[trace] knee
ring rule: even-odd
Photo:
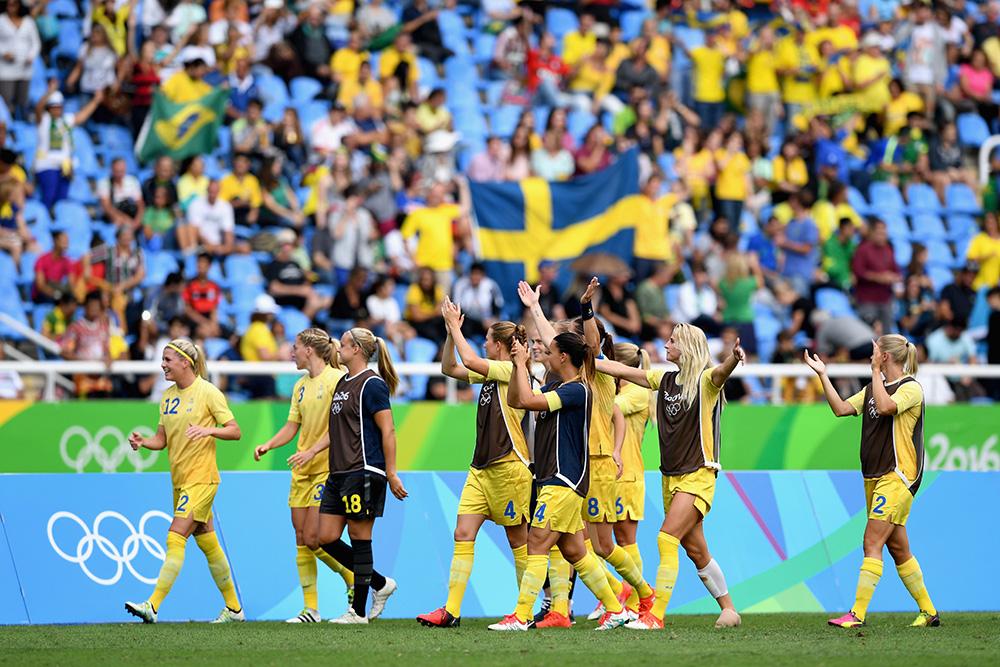
[[[295,539],[297,545],[303,545],[307,543],[306,536],[304,531],[300,529],[295,529]]]
[[[707,552],[698,546],[692,545],[684,545],[685,553],[692,562],[698,569],[702,569],[707,565],[710,560],[710,558]]]
[[[611,536],[604,537],[599,535],[596,539],[592,539],[592,543],[595,553],[602,558],[606,558],[611,554],[614,549],[614,542]]]
[[[882,541],[873,536],[865,535],[863,542],[864,557],[881,558],[882,550],[884,545]]]
[[[464,526],[458,524],[454,532],[454,540],[457,542],[470,542],[476,540],[476,532],[471,530]]]
[[[317,549],[320,543],[318,532],[315,530],[303,531],[301,539],[298,543],[304,545],[310,549],[313,550]],[[299,539],[299,535],[297,535],[297,540]]]

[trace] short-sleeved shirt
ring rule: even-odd
[[[190,307],[201,315],[208,316],[217,308],[221,298],[221,289],[217,284],[210,280],[202,280],[194,279],[187,284],[182,294],[184,300]]]
[[[272,354],[276,354],[278,349],[277,343],[272,332],[264,322],[251,322],[241,339],[240,344],[240,353],[243,359],[247,361],[260,361],[261,359],[258,350],[264,349]]]
[[[879,414],[870,382],[864,389],[847,399],[857,415],[862,415],[862,425],[860,455],[863,476],[867,479],[875,479],[892,472],[899,475],[911,492],[915,494],[921,482],[924,458],[923,438],[924,403],[922,387],[912,376],[904,376],[893,382],[885,384],[886,391],[897,407],[897,412],[889,419]]]
[[[994,287],[1000,284],[1000,238],[994,238],[983,232],[973,237],[966,254],[968,259],[979,263],[979,270],[972,287],[977,290],[983,287]]]
[[[74,270],[75,262],[66,256],[57,257],[54,253],[49,252],[39,257],[35,265],[35,271],[41,273],[44,281],[49,284],[58,284],[67,282]]]
[[[811,280],[818,265],[819,253],[818,247],[819,235],[818,230],[814,222],[809,218],[801,220],[793,220],[789,222],[785,229],[786,238],[790,241],[812,245],[807,253],[799,253],[786,250],[783,271],[783,275],[791,277],[800,277],[806,280]]]
[[[355,375],[343,377],[337,385],[330,407],[329,418],[329,429],[331,440],[329,467],[331,474],[338,475],[367,471],[384,476],[386,463],[381,432],[374,419],[377,413],[390,409],[390,393],[385,381],[369,368]]]
[[[615,403],[621,411],[625,419],[626,425],[626,432],[622,450],[623,473],[620,481],[635,481],[641,478],[644,468],[641,448],[646,425],[650,414],[649,409],[650,390],[632,383],[625,383],[615,398]]]
[[[461,216],[461,209],[456,204],[442,204],[435,207],[425,207],[414,210],[405,219],[401,231],[403,238],[409,238],[415,235],[419,236],[415,260],[417,266],[425,266],[437,271],[446,271],[454,268],[454,242],[452,222]]]
[[[298,435],[297,451],[303,451],[313,446],[328,431],[330,407],[335,387],[344,376],[345,372],[327,365],[316,377],[312,377],[307,373],[298,380],[293,388],[287,421],[301,425]],[[328,457],[316,457],[304,466],[293,470],[294,476],[309,476],[326,473],[329,469]]]
[[[437,306],[444,298],[445,294],[443,289],[439,284],[434,287],[433,302],[427,295],[415,282],[409,286],[406,293],[405,300],[407,313],[407,317],[411,317],[415,314],[421,314],[425,316],[433,316],[438,313]]]
[[[507,394],[513,371],[513,364],[509,361],[488,360],[487,376],[469,370],[469,383],[482,384],[477,411],[476,447],[471,464],[473,468],[482,469],[494,463],[519,460],[527,466],[530,462],[530,455],[521,425],[524,414],[523,410],[510,407],[507,402]]]
[[[727,155],[724,149],[720,149],[716,155],[717,161],[724,163],[717,175],[715,187],[715,197],[723,200],[744,201],[749,194],[747,186],[747,177],[750,173],[751,165],[749,158],[742,151],[731,156]],[[729,222],[734,226],[738,226],[739,220]]]
[[[656,409],[661,459],[660,471],[665,475],[676,475],[690,473],[703,467],[720,470],[721,434],[722,388],[714,385],[711,378],[712,368],[707,368],[699,376],[699,387],[694,400],[689,406],[684,400],[682,393],[683,386],[678,382],[679,371],[647,370],[647,383],[657,391]]]
[[[752,277],[745,277],[731,281],[723,279],[719,284],[719,291],[725,302],[722,317],[723,321],[729,323],[751,323],[754,318],[751,300],[758,287],[756,279]]]
[[[176,103],[186,103],[198,100],[211,92],[213,87],[201,80],[195,80],[184,71],[179,71],[174,74],[162,85],[161,90],[167,98]]]
[[[589,490],[589,467],[588,440],[592,402],[591,393],[587,386],[578,380],[562,384],[550,382],[539,391],[547,400],[548,410],[537,413],[535,429],[535,476],[538,484],[567,486],[584,498]]]
[[[702,46],[691,50],[691,56],[694,66],[694,89],[693,96],[696,101],[710,103],[722,103],[725,99],[725,93],[723,82],[725,67],[725,56],[721,51],[706,46]]]
[[[671,246],[669,232],[669,220],[671,211],[678,200],[676,194],[668,193],[655,200],[643,196],[636,201],[641,208],[637,213],[634,241],[634,255],[639,258],[661,261],[670,261],[673,257],[673,250]]]
[[[235,228],[235,221],[233,207],[229,202],[220,197],[213,203],[209,201],[207,197],[197,197],[190,202],[187,212],[187,220],[197,229],[200,236],[208,243],[218,245],[222,243],[226,232],[232,232]]]
[[[597,372],[590,388],[592,396],[593,405],[591,418],[589,444],[589,452],[591,456],[612,456],[614,448],[613,410],[617,386],[615,377]]]
[[[198,377],[186,389],[181,389],[175,384],[166,389],[160,404],[159,425],[164,428],[170,465],[172,483],[175,488],[190,484],[219,484],[220,478],[216,461],[216,445],[214,437],[188,438],[185,433],[190,424],[212,428],[235,420],[223,393],[208,381]]]
[[[262,191],[257,177],[252,174],[247,174],[240,178],[236,174],[230,173],[223,177],[220,182],[219,197],[229,202],[238,199],[246,203],[252,208],[260,208],[262,201]]]

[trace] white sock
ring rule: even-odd
[[[713,598],[717,599],[727,594],[728,590],[724,574],[716,561],[713,557],[708,564],[704,568],[697,571],[698,575]]]

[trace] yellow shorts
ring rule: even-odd
[[[318,507],[322,498],[325,485],[329,474],[325,472],[312,475],[297,475],[293,473],[291,481],[288,503],[289,508],[297,508]]]
[[[869,520],[878,520],[887,521],[895,525],[905,526],[913,501],[913,496],[900,477],[893,471],[881,477],[864,480],[867,512]]]
[[[173,488],[173,504],[175,517],[192,517],[196,522],[207,523],[212,517],[212,506],[219,484],[199,483]]]
[[[704,518],[709,513],[713,501],[716,482],[716,470],[704,467],[687,474],[663,476],[662,487],[665,516],[668,513],[674,494],[681,492],[695,496],[694,505]]]
[[[617,492],[616,484],[617,466],[611,456],[590,456],[590,479],[589,490],[582,509],[582,518],[588,522],[615,522],[617,518],[616,506]]]
[[[520,460],[495,463],[483,469],[470,468],[458,505],[458,514],[482,515],[502,526],[516,526],[529,520],[530,502],[532,479],[531,472]]]
[[[573,534],[583,529],[584,525],[581,515],[584,500],[574,490],[568,487],[550,484],[539,487],[534,513],[530,521],[533,527],[547,528],[555,532],[567,534]]]
[[[635,479],[626,481],[618,480],[617,485],[618,496],[615,504],[617,515],[617,520],[627,520],[641,521],[644,517],[644,504],[645,490],[644,477],[641,472],[634,475]]]

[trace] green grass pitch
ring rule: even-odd
[[[456,630],[426,629],[411,620],[376,621],[371,627],[336,627],[328,624],[292,625],[277,623],[253,623],[218,626],[191,623],[144,626],[137,624],[62,626],[0,626],[0,665],[98,665],[140,664],[150,667],[234,664],[267,665],[345,665],[351,667],[398,665],[468,666],[491,665],[601,665],[715,666],[748,665],[768,667],[846,665],[852,666],[1000,665],[1000,613],[944,613],[942,627],[923,629],[907,628],[914,614],[873,614],[867,627],[846,631],[824,625],[827,615],[809,614],[745,615],[743,627],[719,632],[713,628],[714,616],[672,616],[665,631],[644,633],[622,630],[598,633],[592,630],[593,624],[582,620],[573,629],[534,631],[526,633],[491,633],[485,627],[492,620],[468,619]]]

